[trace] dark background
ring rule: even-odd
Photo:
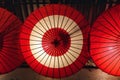
[[[82,13],[87,19],[90,23],[91,25],[100,13],[101,14],[104,10],[105,10],[115,5],[115,4],[119,4],[120,2],[120,0],[0,0],[0,7],[6,8],[7,9],[12,12],[17,16],[23,21],[25,20],[27,16],[29,16],[30,13],[34,11],[34,9],[39,8],[41,6],[43,6],[47,4],[52,4],[57,3],[69,5],[75,8],[81,12],[82,12]]]

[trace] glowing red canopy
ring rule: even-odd
[[[21,53],[19,42],[19,37],[20,27],[22,23],[21,22],[18,18],[8,11],[2,8],[0,8],[0,74],[6,73],[11,71],[22,64],[23,60],[23,57]]]
[[[116,6],[110,9],[106,10],[103,14],[98,17],[93,26],[91,32],[91,40],[90,38],[91,46],[90,45],[91,52],[91,56],[93,60],[99,68],[108,73],[114,75],[120,76],[120,5]]]
[[[88,33],[88,23],[83,16],[83,15],[76,10],[68,6],[57,4],[51,4],[53,5],[48,5],[40,8],[34,11],[26,20],[23,26],[22,25],[21,37],[20,35],[21,41],[21,46],[24,57],[26,61],[34,71],[45,76],[47,76],[55,78],[59,78],[69,76],[77,72],[81,69],[88,59],[88,48],[87,43]]]

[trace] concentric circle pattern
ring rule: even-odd
[[[70,46],[70,37],[65,30],[64,30],[60,28],[53,28],[49,30],[43,35],[42,42],[42,46],[46,53],[52,56],[59,56],[65,54],[68,50]]]
[[[19,39],[20,27],[22,24],[22,23],[18,18],[8,11],[2,8],[0,8],[0,74],[3,74],[9,72],[13,70],[17,67],[21,65],[23,61],[24,60],[22,55],[21,52],[19,43]]]
[[[87,32],[89,31],[88,27],[88,23],[82,15],[76,10],[68,6],[57,4],[53,4],[51,5],[47,5],[36,10],[29,16],[22,27],[21,35],[20,37],[21,47],[24,57],[26,61],[30,66],[33,70],[42,75],[51,77],[56,78],[60,78],[69,76],[77,72],[81,69],[88,59],[88,49],[87,42],[88,34]]]
[[[114,7],[105,11],[102,15],[101,14],[95,22],[92,28],[91,33],[91,37],[90,41],[91,43],[90,49],[91,47],[91,56],[93,60],[99,68],[108,73],[113,75],[120,76],[120,17],[119,19],[120,15],[120,5],[118,5]]]

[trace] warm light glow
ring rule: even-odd
[[[94,61],[99,68],[104,71],[112,75],[120,76],[120,45],[119,41],[120,29],[120,5],[117,5],[112,8],[107,10],[100,16],[98,18],[95,22],[92,28],[91,33],[91,47],[90,45],[91,51],[91,56]]]

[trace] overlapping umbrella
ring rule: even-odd
[[[42,75],[51,77],[56,78],[60,78],[69,76],[79,71],[87,61],[88,59],[88,32],[89,30],[88,25],[89,25],[83,15],[76,10],[68,6],[63,5],[59,4],[50,4],[52,5],[47,5],[36,10],[27,18],[23,26],[22,27],[20,39],[21,46],[22,52],[26,61],[31,68],[38,73]]]
[[[93,26],[91,32],[91,40],[90,38],[91,46],[90,45],[91,52],[91,56],[93,60],[99,68],[108,73],[114,75],[120,76],[120,5],[118,5],[114,7],[105,11],[105,12],[98,17]]]
[[[21,53],[19,42],[19,37],[20,27],[22,24],[22,22],[14,15],[8,11],[2,8],[0,8],[0,74],[6,73],[11,71],[15,69],[17,67],[21,65],[23,61],[23,57]]]

